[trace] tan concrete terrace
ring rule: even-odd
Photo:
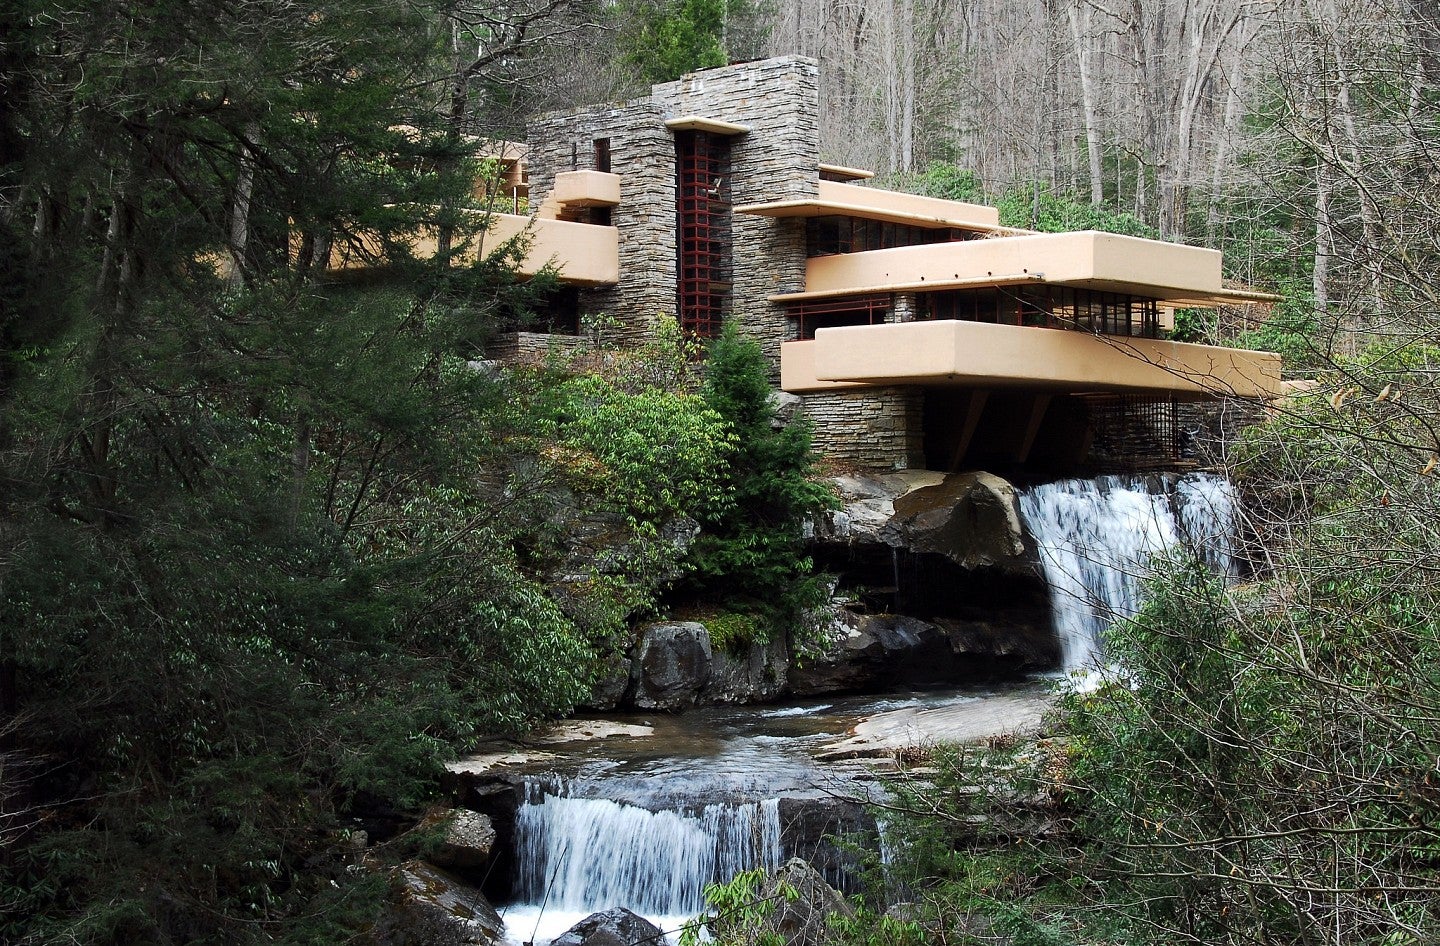
[[[781,387],[790,392],[820,391],[858,384],[935,386],[1024,387],[1060,392],[1107,392],[1165,395],[1188,399],[1228,396],[1267,398],[1282,395],[1281,360],[1277,354],[1151,339],[1104,336],[1075,331],[964,321],[928,321],[819,329],[813,341],[791,342],[781,346]]]
[[[504,241],[526,234],[530,242],[517,274],[523,278],[532,277],[549,265],[558,272],[560,283],[579,286],[613,285],[619,281],[619,235],[616,227],[549,219],[539,219],[521,214],[489,214],[489,225],[483,238],[460,258],[462,262],[473,262],[479,254],[491,252]],[[358,270],[372,267],[371,260],[379,256],[378,252],[350,255],[337,250],[331,261],[331,270]],[[414,234],[413,252],[420,257],[433,256],[439,248],[434,227],[423,227]],[[372,251],[379,247],[366,247]]]
[[[537,214],[543,218],[565,210],[577,208],[616,207],[621,201],[621,185],[619,175],[591,170],[579,170],[557,173],[552,193],[545,200]]]
[[[734,207],[734,213],[780,218],[791,217],[846,216],[921,227],[962,229],[976,231],[1000,231],[998,208],[896,192],[836,181],[819,180],[816,198],[750,204]],[[843,169],[857,175],[863,173],[855,169]]]
[[[770,296],[774,302],[799,302],[875,292],[930,291],[967,287],[1041,282],[1155,298],[1170,306],[1202,306],[1276,300],[1275,295],[1222,288],[1221,254],[1215,250],[1095,231],[1070,233],[1022,235],[894,248],[815,257],[806,261],[805,291]]]

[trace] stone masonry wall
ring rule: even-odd
[[[621,340],[640,341],[659,313],[674,314],[676,301],[675,148],[666,120],[691,114],[749,126],[750,133],[732,137],[729,194],[734,205],[814,197],[818,191],[818,65],[807,57],[787,57],[696,72],[654,88],[650,96],[631,101],[539,116],[529,124],[531,201],[538,204],[552,190],[556,173],[573,168],[594,168],[594,139],[610,138],[612,170],[621,177],[621,203],[611,215],[620,233],[620,281],[615,287],[582,291],[581,306],[585,313],[604,312],[619,321]],[[804,221],[736,215],[732,219],[734,258],[731,313],[747,333],[758,339],[778,376],[779,346],[790,334],[783,308],[768,302],[768,295],[804,288]]]
[[[612,171],[621,177],[621,203],[612,212],[612,222],[619,231],[620,281],[614,286],[580,291],[581,313],[603,313],[618,321],[621,341],[642,341],[659,312],[674,313],[676,294],[675,206],[675,154],[673,138],[664,125],[665,117],[649,98],[630,101],[538,116],[529,123],[531,201],[537,205],[553,190],[556,173],[572,170],[572,159],[579,170],[595,170],[594,140],[610,138]]]
[[[494,360],[509,363],[539,363],[554,352],[572,352],[588,347],[590,340],[584,337],[525,332],[515,332],[498,335],[487,347],[487,354]]]
[[[860,471],[886,471],[900,469],[924,468],[922,393],[915,388],[877,388],[856,391],[813,392],[802,395],[805,415],[814,423],[814,447],[821,456],[841,466]]]
[[[818,66],[814,59],[792,56],[692,73],[675,82],[654,87],[654,99],[670,118],[692,114],[748,126],[749,133],[732,137],[730,196],[733,205],[813,198],[818,194],[819,133]],[[778,379],[780,344],[791,336],[784,308],[768,301],[770,294],[803,290],[805,267],[804,220],[733,215],[734,272],[730,314],[747,334],[758,339]]]

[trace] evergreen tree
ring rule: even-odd
[[[498,383],[466,366],[485,327],[513,300],[510,246],[472,267],[410,252],[419,229],[443,222],[463,250],[473,216],[434,219],[429,207],[466,208],[470,167],[432,118],[448,67],[435,7],[326,0],[311,5],[27,2],[3,24],[0,196],[0,818],[0,941],[20,943],[343,941],[371,922],[383,898],[342,842],[343,819],[367,798],[409,807],[428,793],[446,755],[482,734],[518,731],[586,696],[592,644],[528,565],[531,508],[476,487],[501,468],[525,419],[514,416]],[[326,270],[342,254],[384,266],[401,278],[386,286],[334,282]]]
[[[617,11],[622,24],[628,21],[639,26],[632,34],[624,57],[636,69],[646,84],[672,81],[690,71],[724,65],[727,61],[725,42],[726,0],[667,0],[659,4],[638,0],[627,0]]]
[[[814,458],[809,424],[802,420],[779,425],[764,357],[757,342],[742,335],[729,322],[710,347],[702,396],[715,412],[725,419],[737,440],[727,476],[733,489],[733,504],[717,507],[701,519],[703,530],[692,549],[691,560],[694,570],[687,587],[718,599],[735,611],[756,614],[773,627],[793,621],[805,607],[816,605],[824,598],[824,581],[812,572],[812,563],[804,553],[802,528],[806,519],[834,505],[835,496],[824,484],[812,478]]]

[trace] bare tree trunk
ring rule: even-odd
[[[888,166],[891,171],[913,171],[913,144],[915,113],[915,29],[913,0],[886,0],[885,11],[882,59],[885,76],[885,131],[888,153]]]
[[[255,172],[255,159],[250,149],[258,136],[258,126],[253,121],[246,125],[244,139],[241,144],[235,189],[233,197],[229,225],[229,251],[232,267],[227,280],[232,289],[243,285],[247,268],[246,251],[248,242],[250,214]]]
[[[1090,202],[1096,204],[1104,203],[1104,190],[1102,157],[1095,85],[1092,72],[1091,53],[1088,36],[1091,19],[1089,6],[1084,7],[1084,23],[1081,22],[1080,0],[1072,0],[1066,7],[1075,54],[1080,87],[1090,186]]]
[[[1227,82],[1226,102],[1222,127],[1215,144],[1212,160],[1206,219],[1207,244],[1217,248],[1223,237],[1221,211],[1221,204],[1224,188],[1224,175],[1228,165],[1230,142],[1235,133],[1240,114],[1240,98],[1233,82]]]
[[[1382,304],[1381,279],[1379,268],[1379,248],[1381,236],[1380,215],[1370,184],[1361,172],[1366,147],[1358,133],[1350,95],[1351,83],[1348,70],[1337,63],[1336,109],[1345,138],[1347,159],[1355,169],[1354,179],[1362,228],[1362,245],[1358,249],[1358,261],[1364,277],[1365,290],[1371,305],[1378,315]]]
[[[1330,202],[1333,183],[1333,174],[1327,155],[1317,155],[1317,164],[1315,178],[1315,207],[1314,218],[1315,242],[1312,279],[1312,288],[1317,314],[1323,317],[1329,311],[1329,277],[1330,261],[1334,251],[1333,227]]]
[[[914,0],[901,0],[901,37],[903,41],[901,57],[901,125],[900,129],[901,151],[901,170],[909,172],[914,170],[914,150],[916,95],[916,52],[917,42],[914,9]]]

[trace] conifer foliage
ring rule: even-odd
[[[0,468],[0,942],[345,942],[372,921],[385,892],[343,838],[355,815],[416,805],[449,755],[480,735],[516,731],[587,696],[591,641],[549,592],[539,568],[532,504],[480,487],[501,477],[526,418],[513,410],[503,381],[473,369],[477,341],[516,300],[507,246],[471,267],[410,252],[419,228],[443,223],[463,249],[473,214],[436,221],[434,207],[469,209],[470,164],[432,117],[443,113],[447,38],[438,6],[326,0],[312,4],[62,3],[27,0],[6,9],[0,43]],[[337,281],[327,271],[342,251],[394,274],[388,282]]]
[[[624,58],[637,72],[645,83],[671,82],[690,71],[724,65],[728,61],[724,41],[727,4],[722,0],[670,0],[657,4],[649,0],[626,0],[620,5],[622,18],[638,25],[639,29],[628,40]]]
[[[692,585],[742,611],[753,612],[775,625],[794,620],[805,607],[817,604],[824,594],[824,580],[812,573],[810,559],[804,554],[802,530],[806,519],[835,504],[833,491],[811,477],[813,462],[810,427],[803,419],[785,423],[778,421],[765,361],[758,342],[742,336],[730,322],[709,349],[703,397],[713,410],[728,422],[737,441],[729,471],[734,503],[713,508],[708,517],[702,516],[703,531],[692,551]]]

